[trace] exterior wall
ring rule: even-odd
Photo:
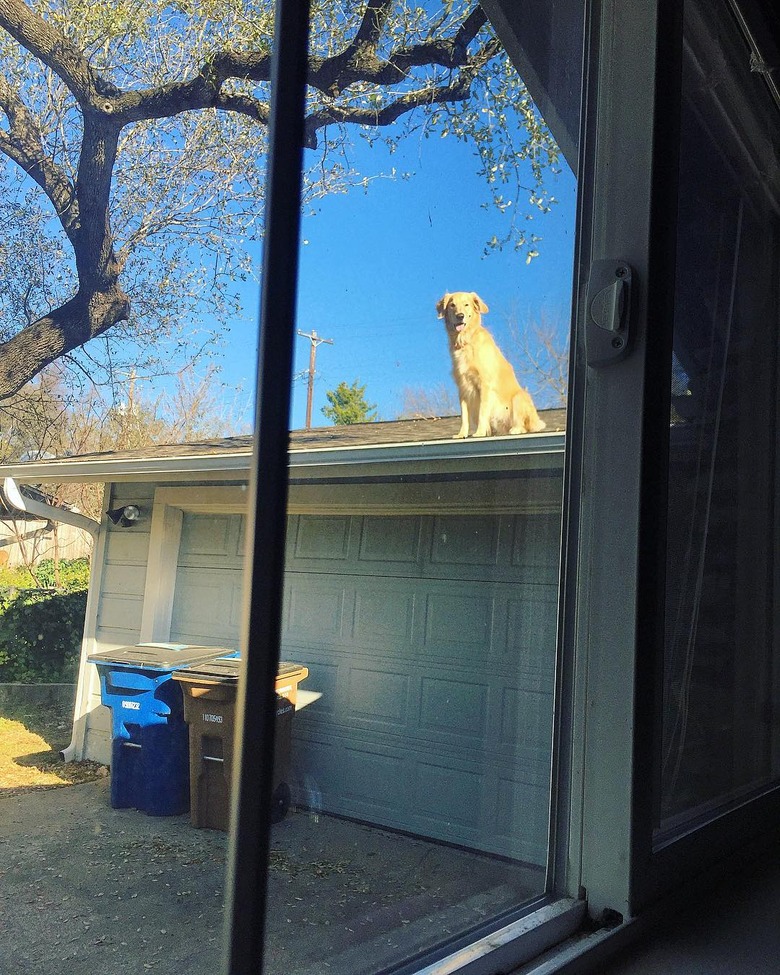
[[[94,556],[77,694],[73,741],[66,753],[66,758],[83,758],[109,764],[111,754],[110,711],[101,704],[99,679],[95,666],[87,661],[88,656],[96,652],[151,641],[170,641],[178,562],[185,508],[207,511],[224,504],[234,515],[245,503],[245,489],[229,485],[208,483],[189,487],[125,483],[108,485],[103,510],[135,503],[141,510],[141,519],[129,529],[116,526],[105,518]],[[207,633],[189,632],[186,642],[220,642],[210,640]],[[197,565],[208,553],[193,553]],[[183,643],[185,634],[179,634],[178,641]]]
[[[87,654],[139,643],[149,548],[154,485],[146,484],[113,485],[103,509],[133,503],[142,509],[142,519],[131,528],[121,528],[104,519],[101,544],[96,551],[96,561],[100,562],[94,567],[92,585],[98,584],[90,621],[89,607],[77,696],[77,723],[82,743],[73,757],[81,757],[109,764],[111,754],[110,711],[101,704],[99,681],[96,668],[86,661]]]

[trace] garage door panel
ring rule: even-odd
[[[508,625],[506,651],[509,657],[517,662],[519,668],[524,672],[538,674],[550,683],[553,679],[555,667],[557,628],[557,589],[553,586],[535,586],[523,588],[520,598],[508,599]]]
[[[450,829],[454,823],[476,831],[480,824],[480,811],[483,776],[476,771],[469,771],[428,761],[418,761],[415,766],[413,795],[416,815],[422,820],[445,823]]]
[[[180,561],[201,564],[210,560],[222,558],[243,558],[243,547],[244,517],[239,515],[212,515],[196,514],[185,512],[183,516],[179,555]]]
[[[360,580],[356,587],[353,631],[354,639],[363,646],[374,647],[380,651],[391,646],[394,654],[411,645],[415,605],[415,596],[405,584],[400,583],[380,585],[372,585],[369,580]]]
[[[470,659],[482,658],[489,652],[492,638],[492,628],[494,597],[487,586],[481,594],[459,591],[442,585],[435,591],[425,592],[424,609],[424,650],[459,656]]]
[[[205,555],[234,554],[230,545],[231,535],[231,529],[235,520],[229,516],[207,515],[196,516],[185,512],[183,517],[180,544],[180,554],[184,556],[189,555]]]
[[[355,665],[350,668],[347,681],[348,695],[348,707],[353,721],[373,726],[379,724],[404,729],[408,724],[408,711],[410,678],[408,674]]]
[[[172,613],[170,639],[175,642],[212,643],[238,647],[241,618],[241,596],[242,574],[239,570],[220,570],[213,568],[207,573],[195,567],[180,567],[177,576]]]
[[[494,516],[441,516],[434,518],[430,560],[434,565],[445,566],[463,565],[484,567],[495,567],[499,560],[499,545],[500,521]]]
[[[351,606],[352,586],[335,576],[309,574],[290,578],[285,592],[284,625],[284,637],[291,640],[313,639],[321,645],[324,640],[340,638],[345,628],[345,620],[351,620],[352,614],[347,614],[347,608]]]
[[[485,739],[487,728],[488,704],[488,687],[469,681],[459,681],[430,677],[426,677],[422,680],[419,729],[432,733],[439,739],[475,740],[481,742]]]
[[[551,583],[557,583],[559,567],[559,558],[561,523],[560,516],[551,514],[537,514],[531,517],[514,519],[511,562],[513,567],[520,570],[531,579]]]
[[[547,851],[547,802],[549,786],[546,780],[536,784],[499,777],[496,787],[495,839],[499,847],[504,844],[514,846],[522,859],[541,865],[545,863]]]
[[[368,562],[383,565],[390,563],[412,566],[418,565],[421,555],[421,549],[423,518],[418,516],[406,517],[400,516],[395,518],[363,517],[359,519],[360,541],[358,551],[358,561],[364,564]]]
[[[324,560],[328,562],[335,560],[346,560],[349,555],[350,528],[352,519],[347,516],[308,516],[299,518],[298,517],[293,552],[295,558],[315,561]]]
[[[526,688],[512,687],[503,687],[501,691],[501,706],[499,738],[502,745],[509,747],[515,742],[520,741],[529,743],[538,742],[547,742],[551,735],[553,699],[551,693],[535,692]]]
[[[354,744],[344,749],[344,799],[350,803],[359,803],[363,808],[372,807],[383,807],[387,810],[396,811],[402,798],[398,790],[398,783],[405,780],[405,758],[401,755],[383,751],[378,748],[360,744]]]

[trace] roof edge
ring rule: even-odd
[[[544,433],[458,440],[439,440],[308,448],[291,448],[289,452],[290,473],[339,468],[362,468],[367,465],[393,465],[415,469],[466,464],[470,467],[489,467],[498,462],[503,467],[514,458],[525,467],[532,456],[562,454],[565,441],[564,432]],[[248,479],[254,451],[249,447],[228,452],[189,454],[185,452],[164,457],[113,457],[109,454],[96,456],[90,459],[72,457],[4,465],[0,466],[0,477],[10,477],[30,483],[101,482],[133,481],[142,482],[198,477],[217,480]]]

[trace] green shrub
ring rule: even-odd
[[[50,558],[40,560],[34,570],[38,583],[42,587],[57,588],[69,591],[87,590],[89,582],[90,562],[88,557],[84,556],[79,558],[59,560],[59,578],[57,579],[54,560]]]
[[[0,567],[0,588],[19,588],[23,589],[40,588],[55,588],[70,591],[88,589],[90,566],[89,558],[85,556],[73,559],[59,559],[58,573],[55,573],[55,561],[51,558],[40,559],[31,572],[27,567]]]
[[[36,580],[28,569],[23,567],[11,568],[4,566],[0,568],[0,589],[7,588],[36,588]]]
[[[55,592],[31,589],[0,591],[0,682],[41,683],[75,682],[77,676],[87,594],[85,590]]]

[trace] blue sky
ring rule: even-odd
[[[484,320],[519,374],[523,371],[519,351],[510,338],[508,320],[513,313],[521,325],[543,314],[565,322],[569,317],[574,238],[575,181],[564,162],[562,175],[548,178],[558,203],[550,213],[536,215],[533,230],[543,238],[538,247],[540,255],[527,265],[524,255],[507,248],[484,256],[485,242],[494,234],[501,236],[506,220],[494,206],[482,207],[490,198],[484,179],[477,175],[478,162],[473,147],[450,138],[410,139],[390,158],[382,146],[357,148],[355,160],[362,172],[389,171],[391,166],[416,173],[410,180],[375,179],[366,193],[361,189],[323,199],[318,213],[303,220],[297,328],[334,340],[317,348],[312,425],[328,424],[321,412],[326,392],[341,382],[365,384],[367,401],[377,404],[379,419],[393,419],[401,411],[403,388],[432,389],[443,384],[453,389],[444,326],[435,313],[435,302],[447,291],[477,291],[491,309]],[[255,348],[254,293],[247,296],[247,321],[234,327],[224,353],[223,378],[228,384],[252,388],[254,362],[247,358],[247,344]],[[307,382],[302,377],[294,386],[292,426],[304,426]],[[308,368],[310,342],[297,338],[295,372],[302,373]]]

